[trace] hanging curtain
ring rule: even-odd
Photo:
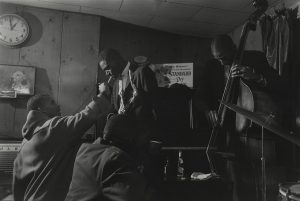
[[[260,21],[262,31],[264,52],[266,53],[266,56],[270,65],[271,66],[278,71],[279,75],[282,75],[285,67],[290,61],[288,61],[288,57],[291,52],[290,51],[292,42],[292,38],[291,15],[290,10],[286,9],[281,10],[276,12],[277,14],[272,17],[267,15]]]
[[[296,106],[297,98],[297,77],[297,71],[294,60],[295,60],[294,51],[294,37],[298,37],[293,34],[294,32],[294,27],[293,25],[296,18],[293,10],[284,8],[283,9],[275,11],[276,15],[274,16],[269,16],[267,15],[262,18],[260,22],[262,32],[263,44],[263,49],[265,53],[270,66],[274,68],[278,73],[282,79],[282,83],[283,93],[281,96],[281,106],[283,106],[283,113],[282,115],[284,120],[283,124],[291,129],[295,126],[295,120],[297,105]]]
[[[287,9],[277,10],[276,15],[272,17],[266,15],[261,21],[261,25],[263,41],[263,48],[269,63],[278,73],[282,79],[282,87],[284,92],[281,96],[281,101],[280,108],[281,106],[283,111],[282,118],[283,120],[282,125],[288,130],[292,130],[299,133],[300,129],[300,120],[297,124],[297,119],[300,119],[300,82],[299,78],[300,68],[300,20],[297,19],[298,7],[294,9]],[[282,142],[282,144],[278,146],[278,158],[282,159],[284,163],[290,167],[300,167],[299,158],[300,149]]]

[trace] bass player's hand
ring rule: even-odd
[[[217,113],[215,110],[211,110],[209,111],[208,111],[205,113],[206,117],[208,120],[211,126],[214,127],[218,124],[218,120]]]
[[[260,75],[254,72],[256,71],[252,70],[254,69],[248,66],[236,65],[231,68],[231,73],[232,77],[240,77],[247,80],[258,80],[260,77]]]

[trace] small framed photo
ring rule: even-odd
[[[10,65],[0,64],[0,98],[15,98],[19,95],[34,95],[35,84],[35,80],[36,68],[31,66]]]

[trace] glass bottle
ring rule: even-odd
[[[177,179],[182,180],[184,180],[185,179],[184,174],[184,163],[183,159],[182,152],[180,149],[178,152],[178,158],[177,173]]]

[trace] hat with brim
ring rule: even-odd
[[[145,56],[135,56],[134,58],[134,62],[136,62],[138,64],[143,64],[147,62],[147,57]]]

